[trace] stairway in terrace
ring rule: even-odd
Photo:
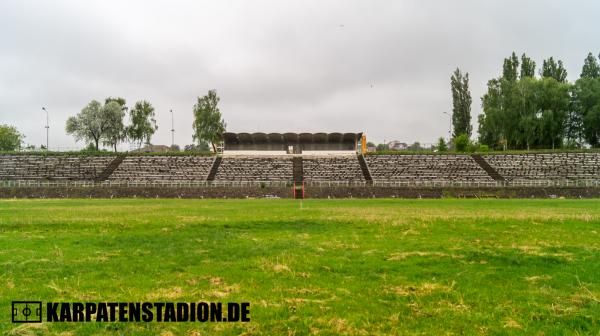
[[[505,178],[501,175],[491,166],[489,164],[481,155],[474,154],[470,156],[474,159],[474,160],[493,180],[498,181],[505,181]]]
[[[95,182],[99,182],[107,180],[111,175],[118,167],[122,162],[126,156],[123,154],[120,155],[117,155],[106,167],[94,180]]]
[[[371,174],[367,163],[363,155],[361,154],[357,154],[358,161],[364,177],[367,182],[368,186],[373,184],[373,179]]]
[[[293,174],[294,188],[294,192],[295,198],[300,199],[304,197],[303,190],[303,183],[304,179],[303,172],[303,161],[302,157],[293,157]]]
[[[222,161],[222,157],[217,155],[214,160],[211,168],[207,177],[207,181],[214,181],[218,170],[220,165]]]
[[[302,157],[294,157],[293,160],[293,181],[296,183],[302,183],[304,179],[303,174],[303,161]]]

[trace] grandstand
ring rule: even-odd
[[[483,158],[508,181],[518,181],[523,182],[535,180],[574,180],[597,179],[600,177],[600,154],[596,153],[564,153],[554,154],[536,154],[488,155]]]
[[[358,143],[362,137],[362,133],[255,133],[251,134],[247,133],[232,133],[228,132],[223,135],[224,153],[231,155],[267,155],[306,154],[310,155],[345,154],[352,154],[357,152],[358,148]]]
[[[109,156],[53,156],[31,155],[2,155],[0,158],[0,180],[69,180],[73,181],[88,180],[96,180],[114,158]]]
[[[219,181],[293,181],[293,167],[292,158],[275,156],[273,157],[253,157],[246,156],[242,157],[224,157],[219,166],[214,180]]]
[[[108,179],[112,181],[156,181],[160,182],[167,181],[205,181],[214,160],[214,158],[208,157],[186,156],[129,156],[124,158]]]
[[[374,155],[367,156],[366,160],[371,172],[372,176],[375,181],[469,181],[490,182],[494,181],[490,175],[469,155]]]
[[[571,181],[600,179],[600,153],[509,154],[484,155],[480,158],[502,179],[495,178],[473,155],[433,155],[429,154],[413,155],[376,155],[346,154],[334,155],[330,153],[322,155],[244,155],[200,156],[154,156],[126,155],[122,156],[42,155],[0,155],[0,181],[107,181],[122,182],[133,181],[164,182],[233,181],[307,181],[365,182],[371,180],[375,182],[425,182],[429,181],[448,182],[454,181],[473,182],[491,182],[500,180],[524,182],[529,181]],[[295,169],[302,172],[294,178],[294,165],[301,165]],[[209,175],[214,168],[215,172],[213,179]],[[361,167],[361,160],[367,167]]]
[[[189,155],[146,155],[132,154],[110,155],[62,155],[6,154],[0,155],[0,181],[2,186],[30,185],[47,185],[61,183],[82,183],[86,185],[133,186],[143,185],[180,186],[268,186],[293,187],[297,191],[305,186],[334,187],[350,186],[355,187],[441,187],[452,186],[469,187],[554,186],[560,185],[577,186],[581,184],[597,186],[600,179],[600,153],[495,154],[481,155],[436,154],[386,155],[364,155],[360,153],[358,144],[362,137],[362,133],[253,133],[226,133],[223,154],[209,156]]]
[[[347,181],[351,182],[358,181],[366,181],[365,177],[362,171],[356,155],[347,156],[345,155],[327,157],[319,156],[311,156],[303,158],[303,164],[304,180],[308,182],[313,181]]]

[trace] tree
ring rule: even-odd
[[[587,78],[583,77],[576,81],[572,91],[573,99],[573,108],[579,116],[576,117],[581,119],[583,127],[583,136],[588,144],[594,147],[600,147],[600,116],[597,114],[600,113],[600,78]]]
[[[502,79],[493,79],[488,81],[487,85],[488,89],[487,93],[481,98],[483,110],[483,113],[478,116],[478,126],[479,142],[487,144],[492,147],[498,146],[505,137],[506,132],[504,128],[502,103],[503,97],[501,88],[502,86]]]
[[[542,73],[542,77],[549,77],[554,79],[561,83],[565,83],[567,78],[567,72],[563,65],[563,63],[560,59],[557,63],[552,56],[547,60],[543,61]]]
[[[479,123],[479,128],[480,142],[493,147],[501,146],[505,148],[514,144],[519,134],[519,112],[515,107],[515,97],[514,93],[518,82],[501,77],[488,81],[488,91],[482,98],[483,114],[478,117]]]
[[[580,77],[583,78],[596,78],[600,77],[600,66],[592,53],[589,53],[584,62],[584,63]]]
[[[123,111],[127,111],[128,109],[128,107],[126,105],[126,101],[124,98],[120,97],[109,97],[105,99],[105,105],[111,102],[115,102],[120,105]]]
[[[523,54],[521,58],[521,66],[520,77],[521,79],[527,77],[535,77],[536,62],[534,61],[525,54]]]
[[[514,97],[512,98],[513,106],[512,106],[517,112],[519,122],[517,126],[519,131],[512,139],[515,147],[523,147],[523,144],[528,151],[534,143],[538,132],[539,124],[537,115],[538,111],[537,100],[538,91],[537,83],[537,79],[530,77],[524,77],[516,83],[513,93]]]
[[[19,150],[23,142],[24,136],[20,133],[18,131],[14,126],[4,125],[0,125],[0,151],[12,151]]]
[[[519,149],[542,148],[554,148],[561,146],[566,135],[566,129],[569,113],[572,108],[570,100],[571,94],[571,84],[566,82],[566,72],[561,62],[556,63],[553,58],[545,61],[542,72],[543,78],[536,78],[532,75],[535,70],[533,61],[524,54],[521,59],[521,77],[515,80],[514,66],[518,63],[514,56],[504,61],[502,77],[488,81],[488,91],[482,98],[483,113],[479,117],[479,142],[494,148],[498,147]]]
[[[584,126],[585,124],[584,133],[585,135],[591,145],[596,148],[600,147],[600,105],[596,105],[588,111],[584,117]]]
[[[453,110],[452,119],[454,136],[461,134],[466,134],[470,136],[472,132],[471,117],[471,108],[472,100],[469,88],[469,74],[467,73],[463,75],[459,68],[457,68],[451,77],[451,87],[453,102]]]
[[[108,128],[102,144],[113,148],[116,153],[117,151],[117,145],[126,138],[126,132],[123,120],[125,116],[125,111],[122,105],[118,102],[114,100],[107,100],[103,108],[111,110],[106,114],[108,121]]]
[[[565,125],[565,137],[566,143],[568,148],[581,148],[584,136],[584,129],[583,118],[580,112],[576,108],[573,102],[567,114]]]
[[[218,105],[220,99],[217,95],[216,90],[209,90],[207,95],[197,98],[197,102],[194,106],[193,110],[194,114],[193,131],[194,129],[193,139],[199,142],[202,141],[210,142],[215,153],[217,151],[216,144],[221,143],[222,135],[225,132],[226,124],[221,115]]]
[[[519,61],[517,56],[515,52],[513,52],[512,55],[504,60],[503,69],[503,74],[502,78],[503,78],[508,81],[513,82],[517,80],[518,78]]]
[[[550,148],[554,149],[558,147],[562,147],[563,141],[565,137],[565,127],[568,113],[571,107],[571,98],[572,84],[558,81],[553,78],[543,78],[538,81],[538,105],[537,107],[540,114],[541,124],[538,147],[545,148]]]
[[[444,138],[442,137],[441,137],[438,139],[437,146],[436,145],[438,152],[446,152],[448,151],[448,147]]]
[[[73,135],[77,141],[82,140],[93,143],[96,150],[99,150],[99,143],[103,140],[110,142],[109,137],[115,132],[114,128],[120,118],[122,124],[123,113],[120,107],[117,103],[113,102],[104,105],[93,99],[80,113],[73,117],[71,117],[67,120],[66,129],[67,134]]]
[[[118,143],[122,142],[127,138],[127,134],[126,129],[123,122],[123,118],[125,117],[125,112],[129,109],[126,105],[126,100],[121,97],[109,97],[105,99],[105,106],[112,102],[117,103],[120,107],[122,112],[121,117],[114,120],[112,120],[113,125],[110,129],[110,134],[107,135],[106,139],[103,143],[108,146],[113,147],[115,152],[117,152],[117,147]]]
[[[156,124],[154,109],[148,101],[144,100],[135,103],[134,108],[129,111],[130,125],[127,127],[126,132],[129,139],[130,139],[140,147],[144,143],[149,145],[152,136],[158,128]]]

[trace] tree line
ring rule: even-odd
[[[483,112],[478,118],[479,143],[494,149],[542,149],[600,147],[600,67],[598,59],[591,52],[586,58],[579,78],[573,83],[567,82],[567,72],[562,61],[551,57],[543,61],[541,69],[536,74],[536,62],[523,53],[520,58],[514,53],[503,61],[502,76],[487,81],[487,91],[481,99]],[[458,68],[451,78],[453,101],[453,137],[470,137],[470,94],[468,90],[468,74],[463,76]]]
[[[76,141],[84,141],[87,145],[86,150],[100,151],[100,145],[111,147],[116,153],[118,144],[128,141],[135,144],[138,148],[145,144],[150,146],[152,137],[158,129],[155,117],[155,109],[149,101],[145,100],[137,101],[132,108],[128,107],[125,99],[121,97],[107,97],[103,103],[93,99],[76,115],[68,118],[65,129],[68,134],[73,135]],[[184,146],[186,151],[208,151],[210,147],[216,152],[226,125],[218,106],[220,99],[217,94],[216,90],[209,90],[205,96],[198,97],[192,109],[194,120],[192,125],[194,144]],[[21,149],[25,136],[19,132],[14,126],[6,125],[0,125],[0,151],[13,151]],[[41,149],[47,149],[42,144]],[[34,149],[32,145],[27,149]]]
[[[117,151],[118,144],[128,140],[140,147],[144,144],[150,146],[152,137],[158,129],[155,117],[155,109],[149,101],[143,100],[136,102],[133,108],[128,107],[124,98],[119,97],[115,98],[109,97],[102,103],[94,99],[76,115],[67,119],[66,130],[67,134],[73,135],[77,141],[84,141],[89,144],[88,149],[99,150],[100,143]],[[215,151],[226,125],[218,107],[219,98],[215,90],[210,90],[207,95],[197,98],[197,102],[193,107],[194,121],[192,126],[194,131],[193,138],[196,142],[195,146],[189,146],[188,149],[208,149],[209,142]],[[128,119],[128,125],[124,125],[126,115]]]

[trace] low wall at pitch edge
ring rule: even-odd
[[[305,187],[305,197],[317,199],[340,198],[561,198],[600,198],[600,188],[578,187],[493,187],[471,188],[449,187],[381,187],[366,186],[354,187],[349,186],[343,187]],[[292,188],[284,187],[224,187],[150,187],[121,187],[95,186],[93,187],[17,187],[1,188],[0,193],[0,198],[221,198],[239,199],[244,198],[293,198]]]

